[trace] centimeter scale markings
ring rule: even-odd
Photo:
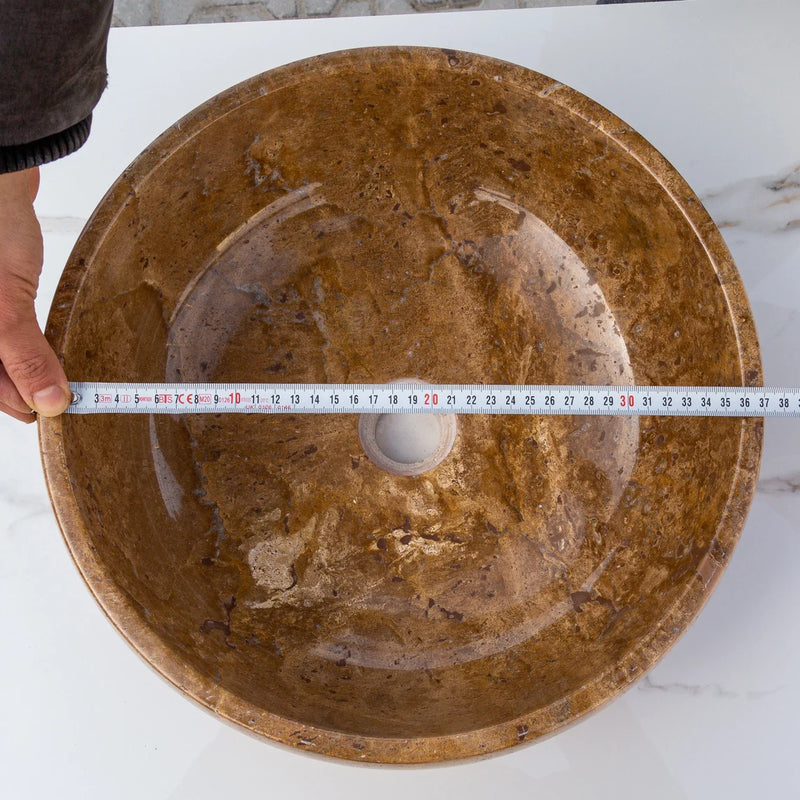
[[[140,383],[81,383],[71,383],[73,401],[67,413],[80,414],[109,413],[163,413],[172,414],[227,413],[294,414],[367,413],[516,414],[559,415],[781,417],[800,417],[800,388],[761,387],[634,386],[572,385],[485,385],[397,383],[386,384]]]

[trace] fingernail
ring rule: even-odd
[[[54,385],[33,394],[32,399],[33,406],[35,411],[43,416],[48,417],[56,416],[62,413],[69,405],[69,397],[61,387]]]

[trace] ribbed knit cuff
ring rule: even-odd
[[[64,131],[57,133],[29,143],[6,146],[0,146],[0,174],[27,169],[47,163],[71,154],[81,147],[86,141],[90,132],[92,117],[91,113],[88,117]]]

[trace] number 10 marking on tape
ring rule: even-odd
[[[653,416],[800,417],[800,388],[762,387],[632,386],[574,385],[487,385],[398,383],[382,384],[134,383],[102,383],[80,382],[70,384],[74,399],[67,413],[76,414],[116,413],[175,414],[240,413],[280,414],[374,413],[495,414]]]

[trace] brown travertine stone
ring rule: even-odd
[[[100,416],[40,419],[43,460],[53,503],[68,545],[91,590],[124,637],[166,678],[204,706],[258,734],[316,753],[375,762],[414,763],[478,756],[552,733],[614,697],[656,662],[696,615],[731,555],[752,496],[761,449],[760,419],[462,416],[452,453],[432,471],[411,478],[388,474],[363,456],[355,416]],[[158,139],[125,171],[95,212],[69,260],[47,327],[73,381],[381,382],[411,376],[430,382],[754,385],[761,379],[757,339],[742,284],[719,233],[691,190],[658,153],[620,120],[582,95],[537,73],[480,56],[423,49],[389,48],[331,54],[255,76],[201,106]]]

